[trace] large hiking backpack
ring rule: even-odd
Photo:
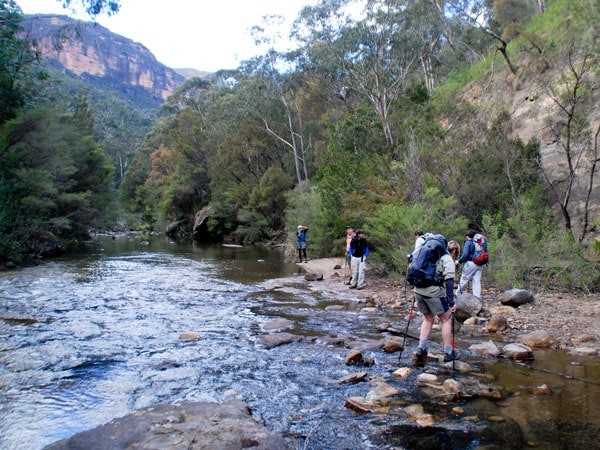
[[[483,265],[487,263],[489,259],[489,254],[487,248],[487,241],[486,237],[482,234],[474,234],[473,241],[475,246],[475,250],[472,259],[473,262],[478,265]]]
[[[426,287],[434,285],[443,285],[443,278],[437,274],[437,263],[442,256],[447,253],[447,245],[446,238],[441,234],[430,236],[415,253],[407,271],[406,281],[410,284],[416,287]]]

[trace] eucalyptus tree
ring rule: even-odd
[[[27,101],[27,89],[25,84],[33,62],[39,57],[32,47],[30,42],[17,36],[21,29],[22,12],[14,0],[0,0],[0,124],[16,116],[19,110]]]
[[[410,1],[393,1],[371,0],[365,2],[363,11],[357,14],[352,12],[353,1],[348,0],[324,0],[316,6],[303,8],[295,27],[296,34],[309,49],[312,64],[322,67],[338,80],[340,94],[344,97],[353,91],[370,104],[381,122],[384,135],[388,146],[392,147],[396,143],[390,119],[390,110],[407,85],[414,80],[415,70],[419,61],[412,32],[409,28],[410,22],[406,13]],[[339,12],[346,10],[345,14]]]

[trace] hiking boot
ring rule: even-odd
[[[351,289],[355,289],[358,287],[355,285],[350,285],[349,288]]]
[[[460,359],[459,358],[459,357],[454,350],[450,353],[445,353],[443,359],[444,362],[449,362]]]
[[[364,285],[357,286],[357,289],[360,290],[364,289],[366,286],[367,285],[362,284]]]
[[[419,347],[412,357],[412,361],[415,366],[423,366],[425,363],[428,354],[427,349]]]

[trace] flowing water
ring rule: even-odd
[[[347,398],[365,396],[370,389],[366,383],[338,384],[338,380],[349,373],[365,370],[372,376],[380,376],[401,391],[407,405],[420,399],[413,379],[409,382],[390,375],[400,364],[397,354],[373,351],[373,367],[347,367],[343,361],[349,349],[331,344],[328,338],[347,336],[367,342],[383,338],[375,326],[383,320],[403,320],[391,313],[363,312],[357,301],[344,301],[303,288],[303,274],[295,264],[287,264],[276,250],[216,246],[196,247],[189,243],[173,243],[160,236],[145,242],[130,238],[102,239],[78,255],[47,262],[39,266],[0,273],[0,449],[36,449],[149,405],[187,401],[226,401],[236,397],[251,405],[253,417],[289,439],[291,447],[312,449],[427,448],[424,439],[416,443],[407,435],[418,436],[409,417],[391,414],[358,414],[344,407]],[[501,362],[487,364],[486,370],[493,373],[505,394],[503,401],[479,399],[462,401],[465,414],[457,415],[438,407],[436,419],[449,437],[445,448],[477,448],[486,442],[467,433],[460,439],[447,430],[479,430],[488,426],[487,417],[503,416],[517,424],[523,439],[542,448],[577,448],[576,434],[597,435],[600,423],[600,369],[597,359],[574,359],[561,352],[548,352],[527,367]],[[294,321],[289,331],[304,338],[297,342],[268,349],[260,343],[265,325],[277,317]],[[297,277],[297,286],[287,290],[267,289],[261,282],[279,277]],[[548,384],[553,394],[539,395],[533,391],[542,383]],[[178,335],[187,332],[200,334],[199,340],[181,340]],[[342,310],[325,309],[332,304],[344,306]],[[409,364],[409,348],[402,365]]]

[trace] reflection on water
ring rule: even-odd
[[[402,422],[393,416],[359,415],[343,407],[346,398],[365,395],[370,388],[364,383],[339,385],[336,381],[357,369],[343,364],[348,349],[327,344],[327,337],[348,336],[371,342],[381,338],[375,326],[383,319],[379,313],[361,313],[361,305],[349,301],[342,310],[326,311],[326,305],[343,303],[300,288],[290,293],[262,290],[258,283],[269,278],[298,275],[300,287],[303,281],[295,265],[286,264],[278,252],[266,249],[176,244],[156,236],[146,243],[127,239],[107,239],[76,256],[49,262],[38,267],[0,273],[0,449],[36,449],[151,404],[187,401],[225,401],[238,397],[251,405],[254,418],[264,420],[269,429],[287,436],[301,448],[410,448],[394,430],[402,429]],[[600,422],[598,410],[599,385],[581,380],[600,380],[597,360],[571,364],[574,359],[560,352],[543,352],[529,368],[503,362],[490,365],[507,397],[500,402],[481,400],[463,403],[465,410],[481,417],[502,416],[517,420],[528,440],[538,442],[541,448],[567,448],[556,444],[566,435],[567,425],[576,424],[579,432],[595,430]],[[293,328],[287,331],[307,337],[299,342],[267,350],[259,344],[264,324],[279,316],[294,320]],[[367,369],[370,376],[381,376],[414,402],[414,381],[400,380],[390,375],[400,365],[397,354],[373,353],[375,365]],[[546,383],[552,388],[553,395],[534,394],[535,386]],[[179,340],[183,331],[200,334],[201,340]],[[448,415],[438,420],[464,422],[464,418]],[[475,444],[456,446],[450,448],[476,448]],[[393,312],[385,320],[401,320]],[[461,345],[468,349],[469,341],[461,338]]]

